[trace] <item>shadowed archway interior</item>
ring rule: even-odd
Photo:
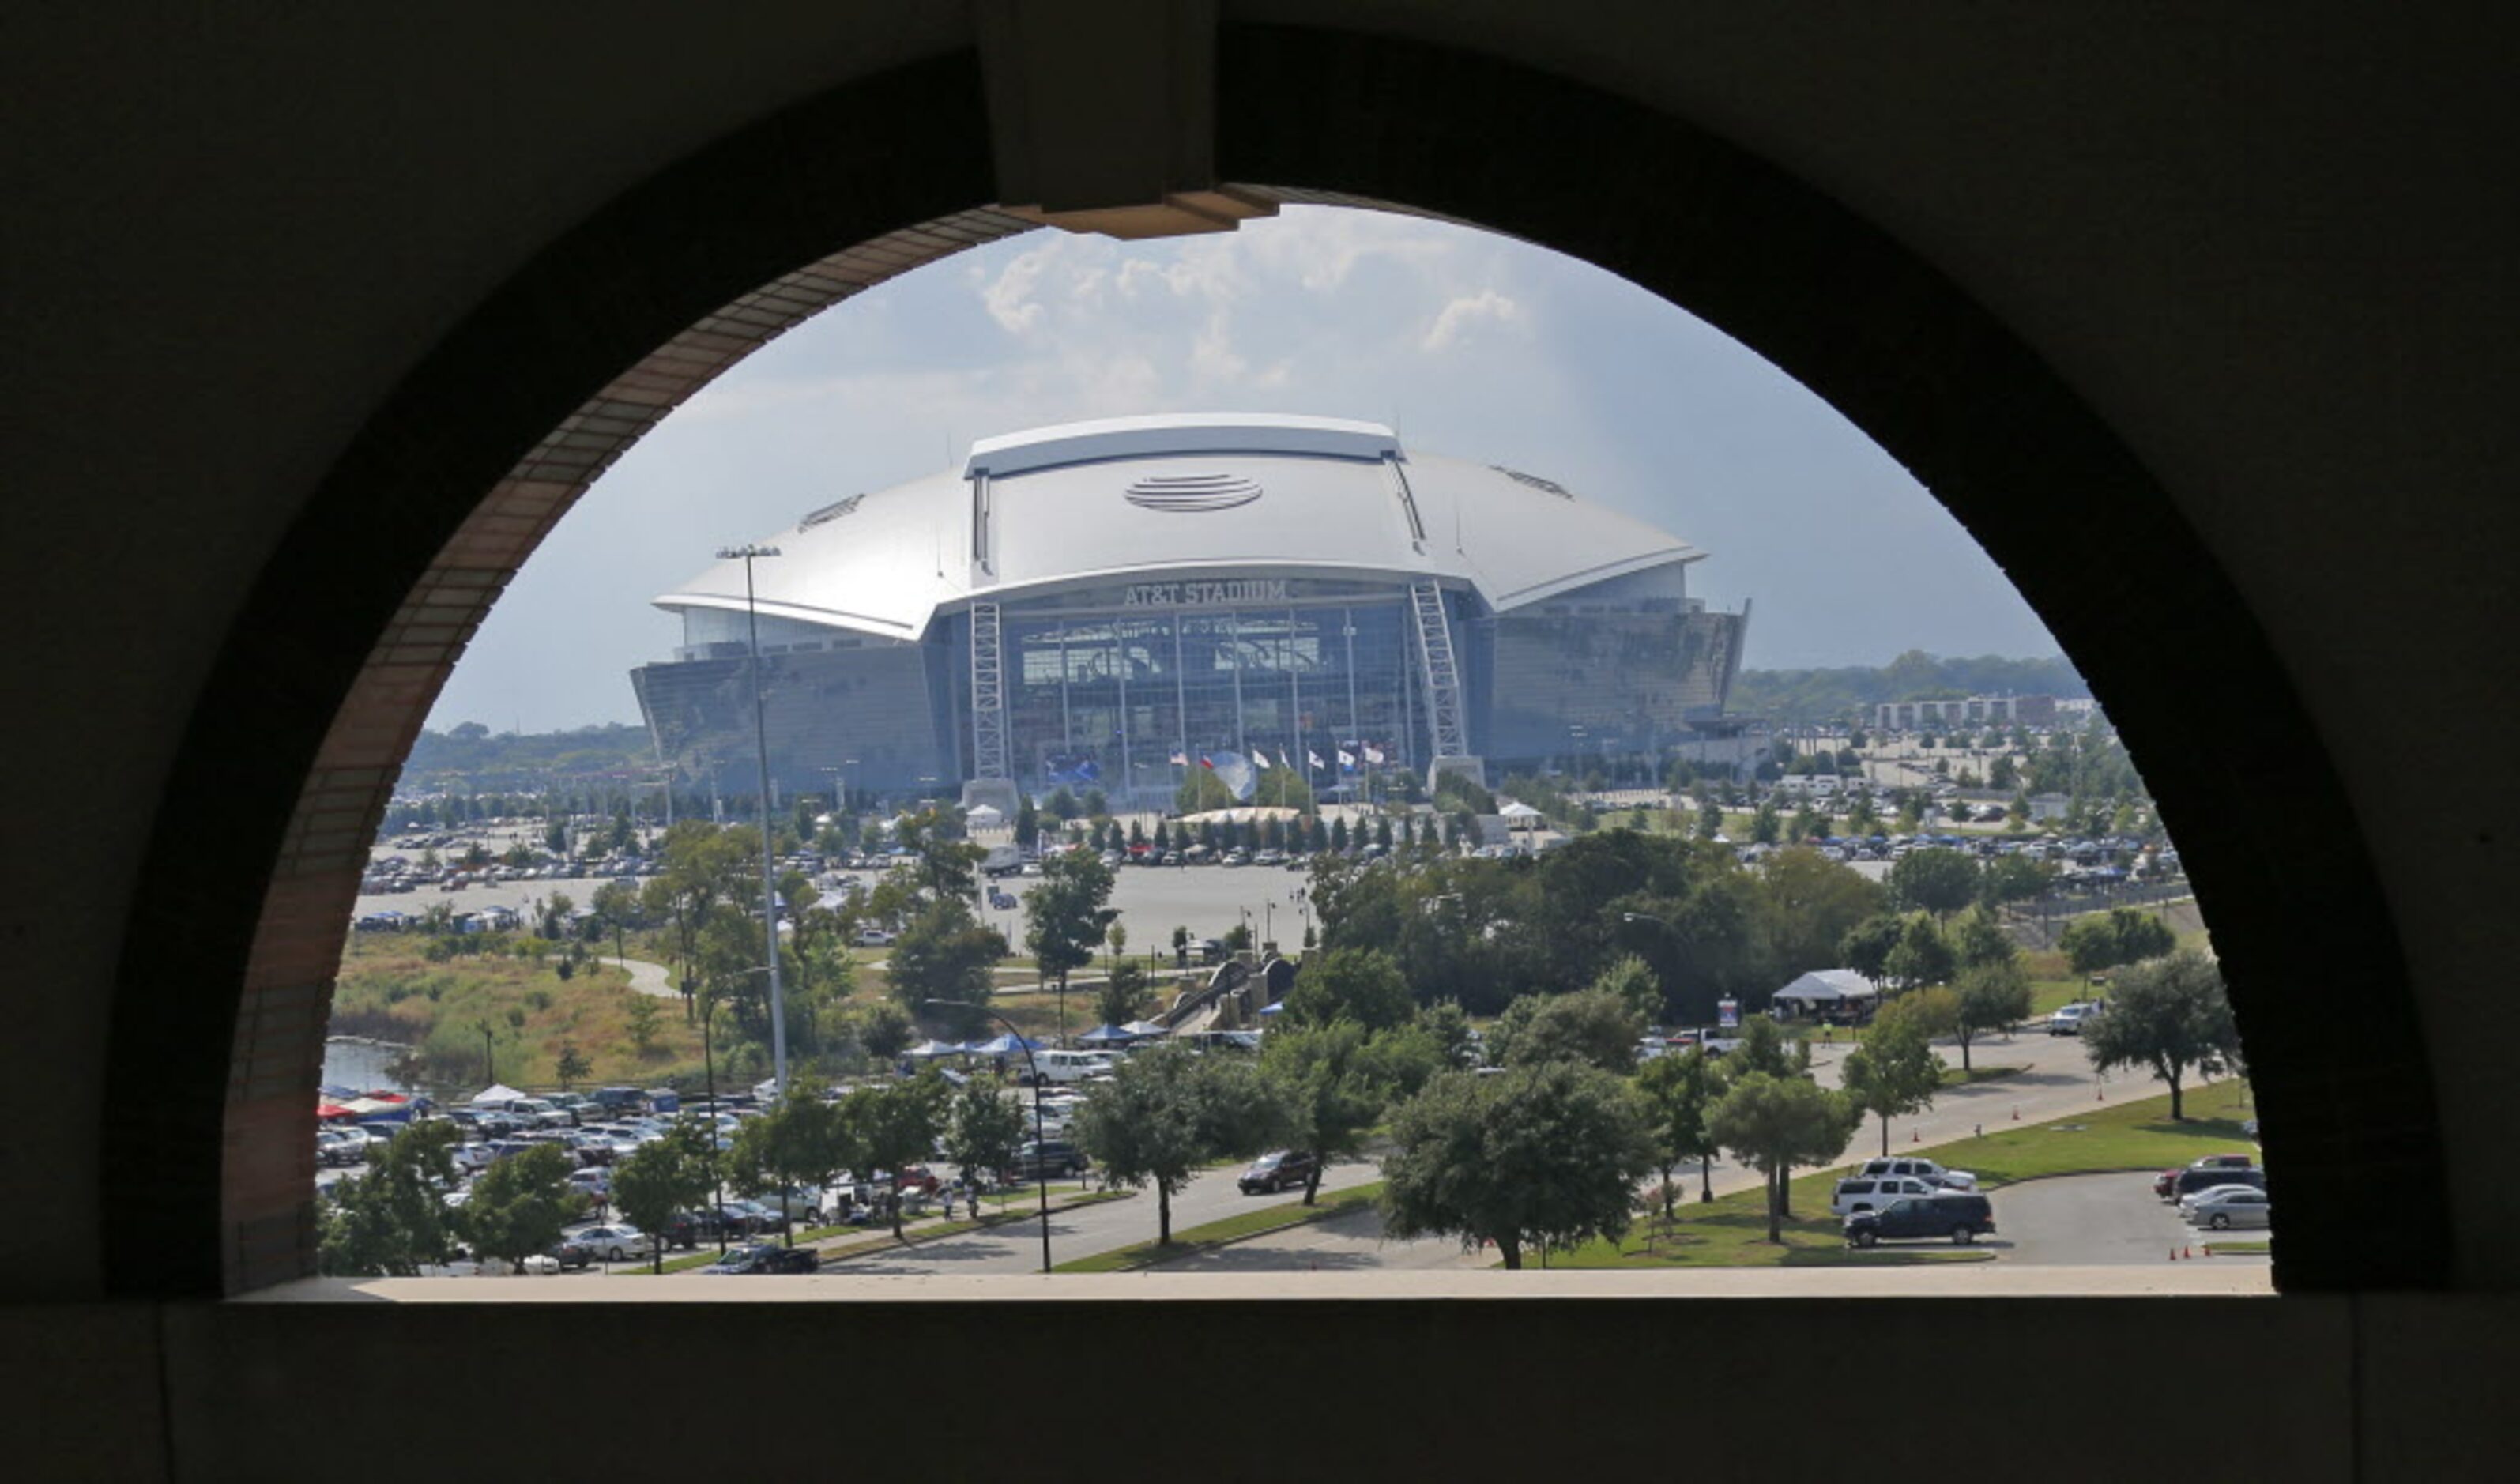
[[[107,1209],[132,1203],[115,1183],[146,1177],[158,1224],[109,1223],[105,1268],[126,1291],[185,1296],[243,1291],[304,1275],[314,1266],[307,1105],[358,870],[406,750],[473,628],[543,535],[605,469],[672,408],[760,343],[868,286],[1033,223],[987,205],[995,190],[978,60],[967,52],[846,87],[747,128],[647,181],[545,249],[416,368],[303,508],[230,631],[162,799],[140,894],[124,939],[105,1119]],[[2247,607],[2163,492],[2092,413],[1997,320],[1894,240],[1787,174],[1685,121],[1494,60],[1400,41],[1294,28],[1225,26],[1218,40],[1219,176],[1275,199],[1425,210],[1544,244],[1627,277],[1733,336],[1827,399],[1909,468],[1987,549],[2051,627],[2129,739],[2210,912],[2271,1131],[2270,1156],[2305,1185],[2388,1175],[2393,1242],[2373,1250],[2342,1202],[2290,1212],[2275,1257],[2284,1289],[2438,1285],[2449,1279],[2447,1206],[2427,1064],[2394,931],[2337,778]],[[2275,1012],[2281,985],[2352,982],[2356,1014]]]

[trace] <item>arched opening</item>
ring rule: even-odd
[[[165,1224],[105,1264],[128,1288],[176,1293],[237,1292],[309,1271],[302,1121],[358,861],[403,753],[463,641],[547,526],[628,441],[751,345],[863,285],[1026,224],[980,205],[993,192],[974,66],[967,55],[893,73],[771,119],[654,178],[552,247],[415,371],[309,503],[232,631],[160,808],[149,877],[182,884],[142,895],[126,937],[105,1133],[109,1182],[148,1176]],[[1493,61],[1401,43],[1292,29],[1231,27],[1221,41],[1221,173],[1290,200],[1403,202],[1546,244],[1632,279],[1753,346],[1839,408],[1941,497],[2038,607],[2136,744],[2211,912],[2281,1161],[2307,1179],[2389,1171],[2399,1240],[2374,1254],[2340,1211],[2308,1213],[2285,1233],[2278,1277],[2288,1289],[2440,1282],[2448,1277],[2444,1200],[2428,1078],[2392,928],[2336,780],[2247,608],[2162,493],[2084,404],[1992,317],[1894,241],[1782,172],[1679,120]],[[2356,1015],[2277,1013],[2284,985],[2324,980],[2358,987]]]

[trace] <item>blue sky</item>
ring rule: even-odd
[[[1761,668],[1882,662],[1910,647],[1945,654],[2050,655],[2058,647],[1992,562],[1908,473],[1834,411],[1748,350],[1663,300],[1593,266],[1472,229],[1359,211],[1298,206],[1231,234],[1137,245],[1044,231],[946,260],[863,295],[776,340],[670,417],[589,492],[514,581],[440,697],[430,726],[470,721],[533,731],[638,718],[627,671],[671,650],[679,628],[649,602],[698,571],[719,545],[775,535],[807,510],[955,465],[972,439],[1047,423],[1153,411],[1282,411],[1391,422],[1407,445],[1529,471],[1670,529],[1712,553],[1692,570],[1692,591],[1727,608],[1756,600],[1745,662]]]

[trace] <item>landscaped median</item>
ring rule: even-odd
[[[1170,1243],[1148,1241],[1109,1250],[1057,1265],[1054,1273],[1105,1273],[1135,1271],[1189,1257],[1255,1237],[1311,1223],[1371,1203],[1382,1193],[1383,1182],[1376,1181],[1333,1192],[1321,1192],[1311,1207],[1297,1201],[1269,1206],[1178,1231]]]
[[[1984,1191],[2034,1178],[2161,1169],[2189,1163],[2199,1155],[2253,1148],[2239,1122],[2250,1114],[2243,1083],[2227,1081],[2186,1095],[2187,1119],[2171,1122],[2167,1096],[2095,1105],[2091,1112],[2042,1123],[2002,1126],[1994,1133],[1942,1145],[1931,1150],[1938,1162],[1977,1174]],[[1834,1183],[1848,1170],[1833,1168],[1793,1180],[1790,1202],[1798,1218],[1781,1223],[1779,1243],[1768,1242],[1763,1190],[1740,1191],[1710,1203],[1683,1203],[1668,1224],[1657,1209],[1618,1242],[1598,1241],[1546,1254],[1550,1268],[1602,1268],[1898,1265],[1993,1259],[1995,1252],[1964,1246],[1913,1246],[1861,1250],[1846,1247],[1840,1221],[1827,1213]],[[2233,1254],[2266,1244],[2217,1241],[2214,1251]],[[2000,1200],[1995,1213],[2000,1234],[2002,1220]]]
[[[1010,1200],[998,1210],[976,1219],[946,1220],[934,1214],[906,1219],[903,1235],[896,1239],[885,1227],[843,1226],[810,1229],[798,1235],[796,1245],[817,1247],[819,1261],[826,1265],[869,1252],[883,1251],[1039,1217],[1040,1206],[1019,1207]],[[1055,1198],[1049,1210],[1056,1213],[1132,1196],[1138,1192],[1122,1190],[1083,1192]],[[665,1274],[694,1270],[717,1261],[719,1254],[712,1249],[667,1259],[661,1267]],[[855,1236],[864,1239],[832,1246],[817,1246],[831,1238]],[[626,1266],[616,1271],[652,1275],[652,1268]]]

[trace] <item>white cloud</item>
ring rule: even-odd
[[[1444,304],[1421,342],[1421,348],[1429,352],[1448,349],[1460,339],[1469,326],[1478,321],[1512,323],[1520,317],[1520,310],[1515,300],[1489,287],[1474,295],[1456,297]]]

